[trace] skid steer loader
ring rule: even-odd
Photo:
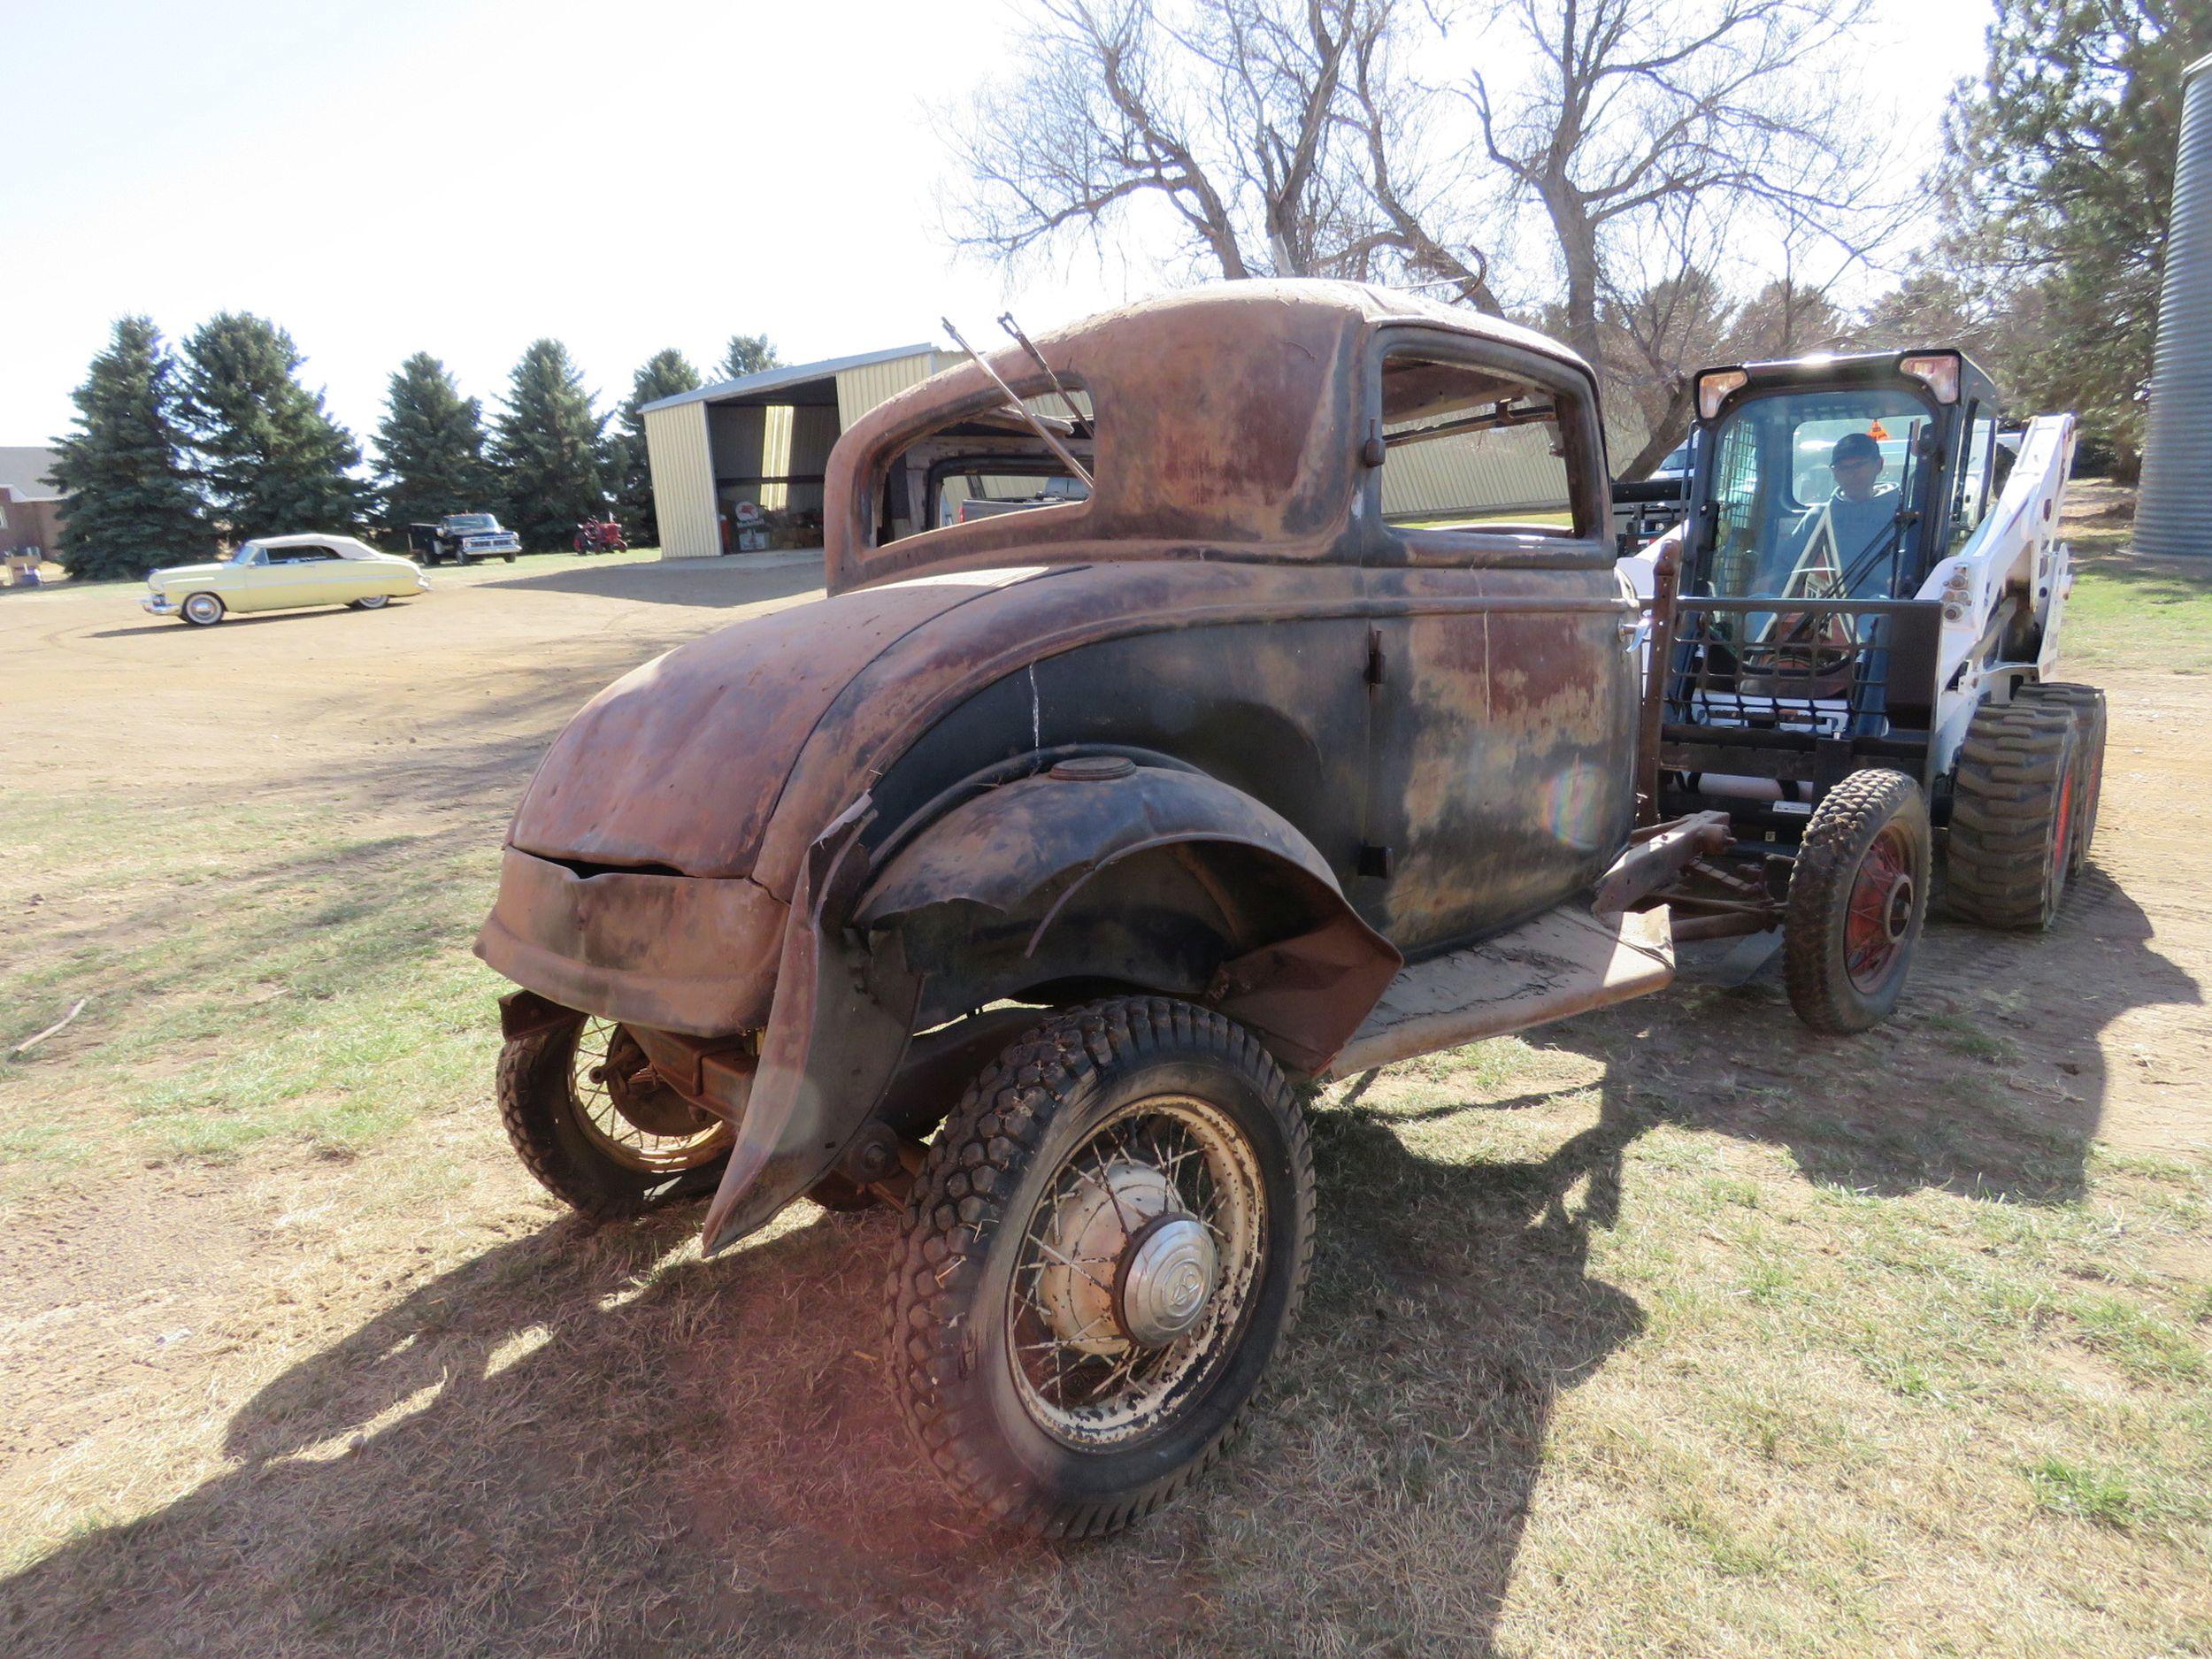
[[[2001,928],[2047,929],[2089,849],[2096,817],[2106,729],[2102,692],[2054,680],[2072,571],[2057,526],[2076,436],[2071,415],[2042,416],[2008,432],[1990,377],[1956,349],[1918,349],[1711,368],[1697,375],[1694,457],[1683,521],[1623,564],[1649,605],[1638,795],[1646,823],[1716,808],[1728,813],[1735,840],[1663,892],[1678,941],[1778,935],[1790,998],[1806,1023],[1831,1033],[1863,1030],[1887,1016],[1899,999],[1930,901],[1939,833],[1943,839],[1946,903],[1961,918]]]

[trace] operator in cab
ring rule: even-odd
[[[1829,499],[1813,505],[1780,540],[1774,567],[1764,572],[1762,591],[1809,598],[1885,598],[1892,596],[1891,539],[1902,498],[1896,485],[1881,482],[1885,465],[1876,438],[1866,431],[1845,434],[1833,446],[1830,466],[1836,488]]]

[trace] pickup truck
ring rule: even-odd
[[[411,549],[427,565],[451,560],[465,565],[474,559],[497,557],[512,564],[522,548],[518,534],[503,528],[493,513],[461,513],[445,515],[434,524],[410,524],[407,528]]]

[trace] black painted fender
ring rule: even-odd
[[[1079,757],[1031,776],[988,788],[948,811],[906,843],[870,881],[853,918],[873,939],[897,933],[902,962],[923,979],[922,1022],[948,1018],[1025,988],[1094,979],[1192,997],[1250,1025],[1288,1065],[1318,1071],[1354,1033],[1403,963],[1398,950],[1356,916],[1326,862],[1294,825],[1250,796],[1205,773],[1101,756]]]

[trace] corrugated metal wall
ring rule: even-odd
[[[2148,406],[2145,455],[2133,528],[2134,550],[2154,555],[2212,557],[2212,522],[2204,511],[2205,483],[2212,475],[2212,58],[2205,58],[2185,71],[2184,101]]]
[[[897,393],[965,358],[949,352],[931,351],[849,370],[837,374],[838,410],[841,429],[850,426],[860,416]]]
[[[1385,516],[1401,518],[1560,511],[1567,507],[1564,462],[1550,455],[1550,432],[1540,425],[1439,439],[1392,450],[1383,475],[1382,505]],[[1614,414],[1607,422],[1608,457],[1616,464],[1624,463],[1640,449],[1647,434],[1641,418],[1632,411]]]
[[[721,552],[715,501],[714,472],[705,403],[695,403],[645,412],[644,423],[663,557],[710,557]]]
[[[1382,473],[1382,508],[1386,517],[1555,511],[1568,505],[1564,462],[1551,454],[1548,428],[1527,426],[1458,437],[1444,437],[1391,450]]]

